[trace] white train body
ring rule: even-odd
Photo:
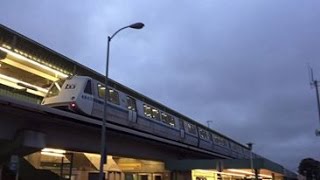
[[[219,153],[226,156],[237,158],[249,158],[250,154],[249,150],[243,146],[233,141],[222,136],[214,131],[209,129],[202,125],[193,121],[180,118],[167,112],[163,111],[158,108],[148,104],[143,101],[123,92],[117,90],[109,86],[108,107],[107,109],[108,117],[113,116],[108,121],[151,133],[155,135],[211,151]],[[42,104],[43,105],[66,110],[101,119],[103,114],[104,102],[104,93],[105,89],[102,83],[89,77],[81,76],[75,76],[62,83],[55,83],[51,88],[47,96],[43,99]]]

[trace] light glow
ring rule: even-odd
[[[45,148],[40,151],[42,152],[49,152],[61,154],[66,153],[66,150],[60,149],[46,148]]]
[[[44,97],[47,94],[48,90],[34,85],[32,85],[26,82],[18,80],[14,78],[6,76],[7,75],[0,74],[0,84],[2,84],[16,89],[21,90],[26,89],[27,92],[35,95]],[[28,89],[26,86],[32,87],[31,88],[33,89]],[[27,85],[25,86],[22,85]],[[35,89],[37,90],[34,90]]]
[[[244,170],[234,169],[228,169],[228,171],[241,173],[250,175],[254,175],[254,173],[253,172],[249,172]],[[272,176],[264,174],[258,174],[258,176],[269,178],[272,178]]]
[[[41,152],[42,155],[45,155],[57,157],[64,157],[64,155],[62,154],[50,152]]]
[[[22,52],[15,49],[13,50],[16,52],[13,52],[9,50],[2,47],[0,47],[0,50],[5,51],[7,54],[7,58],[9,57],[11,59],[10,57],[16,58],[22,61],[27,62],[31,64],[41,68],[41,69],[46,70],[52,73],[57,77],[61,78],[65,78],[64,79],[68,77],[68,75],[59,71],[56,70],[44,65],[37,62],[28,58],[26,57],[32,57],[27,54]],[[20,54],[23,54],[25,56],[20,55]],[[17,53],[21,53],[19,54]]]

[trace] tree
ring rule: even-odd
[[[307,180],[318,179],[320,179],[320,162],[315,160],[311,158],[306,158],[302,160],[301,161],[299,165],[299,173],[307,178]]]

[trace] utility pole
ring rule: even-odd
[[[314,78],[313,74],[313,70],[310,66],[309,68],[309,72],[310,84],[312,88],[314,86],[315,87],[316,95],[317,102],[318,114],[318,118],[320,124],[320,107],[319,92],[319,83],[318,85],[319,81],[315,79]],[[315,130],[315,132],[316,136],[320,136],[320,130],[319,128]]]

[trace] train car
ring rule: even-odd
[[[244,158],[248,155],[246,147],[232,140],[227,138],[200,124],[176,113],[168,112],[168,108],[155,104],[152,105],[141,99],[136,98],[134,94],[130,94],[120,91],[113,87],[108,87],[107,111],[108,115],[108,122],[119,124],[165,138],[211,151],[219,153],[226,156],[237,158]],[[102,118],[103,114],[105,91],[106,89],[103,83],[86,76],[74,76],[64,81],[55,82],[51,87],[47,95],[43,100],[41,104],[47,106],[61,109],[100,119]]]

